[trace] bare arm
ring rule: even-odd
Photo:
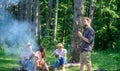
[[[50,55],[53,56],[57,53],[54,52]]]
[[[78,36],[83,40],[88,43],[90,43],[88,39],[84,37],[80,31],[78,31]]]
[[[64,57],[66,57],[66,53],[65,52]]]
[[[34,55],[35,55],[35,53],[32,49],[32,46],[29,47],[31,53]]]

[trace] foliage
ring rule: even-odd
[[[105,50],[109,49],[116,50],[120,47],[118,44],[118,40],[119,41],[117,38],[119,37],[119,27],[117,26],[120,26],[119,24],[120,20],[119,19],[120,11],[119,6],[120,2],[116,0],[110,0],[104,1],[100,0],[99,2],[98,0],[94,2],[95,10],[93,22],[93,25],[92,25],[95,30],[96,33],[94,34],[96,35],[95,40],[95,49],[100,50],[98,49]],[[68,1],[70,0],[64,1],[60,0],[59,5],[58,16],[58,20],[57,37],[57,42],[63,42],[63,31],[65,30],[64,37],[65,38],[65,42],[64,42],[66,45],[70,45],[71,44],[72,28],[73,24],[72,26],[73,16],[73,1]],[[43,3],[41,3],[41,6],[44,6],[44,8],[45,9],[41,8],[42,14],[41,12],[42,17],[41,19],[42,25],[42,29],[43,31],[42,36],[45,36],[45,31],[44,33],[46,26],[45,28],[45,23],[47,18],[45,16],[46,11],[47,7],[47,2]],[[54,7],[55,7],[54,5],[55,1],[53,2],[52,15],[52,19],[50,29],[50,36],[48,36],[52,38],[53,34],[53,28],[54,24],[53,26],[54,20]],[[85,1],[85,16],[87,16],[88,15],[89,3],[88,1]],[[65,18],[64,12],[66,8],[66,23],[65,23],[64,22],[64,16]],[[40,40],[44,41],[43,39]],[[64,30],[63,27],[65,27]],[[45,3],[46,3],[46,6],[45,4]],[[63,25],[65,24],[65,25],[65,26]],[[42,43],[43,45],[43,42]]]
[[[52,39],[54,37],[44,37],[40,40],[42,40],[41,43],[41,45],[46,47],[48,49],[55,49],[56,47],[56,43],[54,43]]]
[[[119,32],[118,28],[119,30],[118,24],[119,26],[119,19],[118,21],[119,17],[119,13],[117,12],[120,12],[120,9],[119,11],[117,4],[118,6],[119,2],[115,0],[110,0],[106,1],[97,1],[95,4],[95,10],[96,8],[93,22],[93,26],[96,32],[95,35],[96,33],[95,47],[97,48],[94,48],[99,50],[100,49],[104,50],[108,49],[117,50],[118,46],[119,48],[118,41],[120,40],[116,39],[120,36],[119,33]]]
[[[93,26],[96,32],[95,43],[95,49],[99,50],[99,49],[103,50],[110,49],[115,50],[120,49],[120,47],[118,43],[119,41],[119,39],[117,39],[120,35],[119,36],[120,17],[120,10],[119,5],[120,7],[120,1],[116,0],[96,0],[94,3],[95,9],[93,23],[92,27]],[[74,0],[68,0],[62,1],[64,0],[59,0],[59,6],[58,15],[58,19],[57,36],[57,40],[55,44],[54,44],[52,40],[53,34],[54,18],[55,2],[56,4],[55,0],[53,0],[52,11],[52,18],[49,31],[50,31],[50,35],[48,37],[44,37],[46,34],[46,23],[47,19],[48,5],[48,1],[46,0],[42,1],[40,1],[40,12],[41,30],[42,30],[41,35],[42,35],[41,44],[45,44],[48,46],[53,46],[57,43],[59,42],[63,42],[63,39],[66,45],[70,45],[71,43],[73,22],[74,2]],[[8,12],[13,15],[17,18],[18,10],[18,5],[16,4],[7,8]],[[84,4],[85,8],[85,12],[84,15],[86,16],[88,15],[89,7],[89,1],[85,1]],[[34,15],[34,12],[32,12],[32,15]],[[32,16],[32,20],[34,17],[35,16]],[[65,14],[66,11],[66,16]],[[47,44],[46,43],[47,41]]]

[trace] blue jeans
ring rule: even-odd
[[[58,68],[60,66],[58,65],[63,65],[67,63],[66,59],[63,57],[59,58],[61,59],[56,60],[55,64],[55,68]]]
[[[34,71],[34,66],[33,62],[29,59],[28,58],[25,62],[25,69],[28,71]]]

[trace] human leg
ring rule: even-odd
[[[57,71],[58,67],[59,67],[60,61],[58,60],[56,60],[54,67],[55,67],[55,71]]]
[[[80,60],[81,64],[80,71],[84,71],[84,66],[87,65],[88,71],[92,71],[91,56],[91,52],[82,52],[80,55]]]
[[[84,71],[85,65],[86,64],[81,63],[80,67],[80,71]]]
[[[92,71],[92,64],[90,62],[88,65],[87,63],[88,71]]]
[[[22,70],[25,70],[25,58],[22,58],[21,56],[20,62],[22,66]]]
[[[62,71],[65,71],[64,63],[65,65],[67,62],[65,58],[63,57],[61,57],[60,60],[60,65],[62,65]]]
[[[49,69],[46,63],[45,64],[45,69],[48,71],[49,71]]]
[[[91,52],[87,52],[86,55],[86,63],[88,70],[88,71],[92,71],[92,67],[91,58]]]
[[[58,60],[60,61],[60,65],[63,65],[67,63],[67,60],[63,57],[62,57]]]
[[[80,71],[84,71],[84,65],[85,67],[84,60],[84,53],[82,51],[80,54],[80,65],[81,63],[80,67]]]

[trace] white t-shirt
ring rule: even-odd
[[[58,49],[57,48],[54,52],[58,55],[60,56],[58,57],[64,57],[65,54],[67,54],[67,50],[66,49],[62,49],[61,51]],[[65,58],[66,60],[66,57]]]

